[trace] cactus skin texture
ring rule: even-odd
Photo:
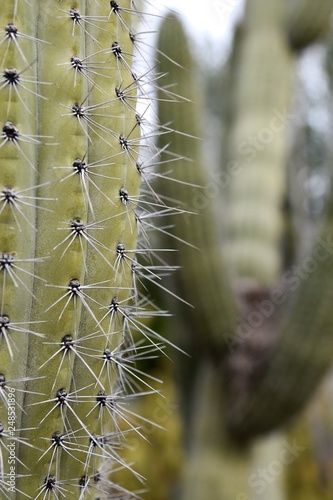
[[[148,380],[132,368],[136,355],[136,344],[154,333],[141,326],[138,313],[145,305],[133,284],[135,271],[138,230],[138,200],[142,176],[137,165],[147,160],[139,158],[140,120],[135,111],[137,93],[147,99],[142,79],[135,76],[131,69],[134,40],[130,31],[141,16],[135,2],[55,0],[1,0],[0,23],[0,60],[1,68],[0,99],[0,246],[1,334],[0,357],[1,386],[0,498],[138,498],[112,482],[112,470],[130,466],[123,463],[119,449],[124,438],[119,426],[131,432],[139,432],[140,418],[134,418],[127,406],[134,397],[150,390]],[[144,348],[140,343],[140,357],[157,349],[154,340]],[[9,463],[15,447],[15,461]],[[15,421],[8,418],[15,410]]]

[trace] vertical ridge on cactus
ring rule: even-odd
[[[167,312],[155,310],[139,290],[145,278],[156,284],[159,269],[171,271],[158,256],[158,250],[149,248],[150,218],[162,216],[170,210],[153,191],[149,169],[158,158],[158,149],[151,144],[159,129],[150,126],[144,114],[151,104],[149,81],[154,85],[154,76],[150,67],[137,77],[132,70],[133,53],[141,43],[141,38],[134,36],[134,26],[144,13],[133,2],[75,1],[2,0],[0,16],[0,128],[0,279],[1,301],[0,328],[0,492],[3,498],[138,498],[124,487],[113,483],[112,472],[122,468],[133,469],[121,459],[121,447],[127,432],[135,432],[142,437],[142,420],[131,408],[130,401],[153,391],[152,378],[135,367],[135,362],[163,351],[163,339],[150,328],[147,318]],[[147,194],[140,200],[141,182],[146,185]],[[138,101],[145,109],[140,116],[135,109]],[[137,248],[139,232],[143,243]]]

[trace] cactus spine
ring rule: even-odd
[[[141,325],[138,312],[146,305],[133,284],[133,276],[142,269],[135,259],[138,231],[138,199],[141,181],[139,165],[148,158],[139,159],[140,133],[140,118],[135,111],[137,94],[144,100],[149,98],[143,88],[143,77],[137,77],[131,69],[135,38],[131,30],[140,15],[135,2],[75,1],[1,0],[1,18],[0,59],[2,79],[0,86],[0,117],[1,127],[0,150],[0,237],[1,341],[0,352],[1,392],[0,489],[2,498],[133,498],[126,489],[112,483],[111,470],[129,466],[122,462],[119,450],[123,437],[119,427],[138,432],[140,422],[127,406],[136,390],[139,395],[150,388],[147,380],[132,367],[136,354],[136,344],[155,333]],[[140,357],[157,348],[154,340],[145,348],[140,344]],[[16,457],[10,469],[10,442],[14,443]],[[141,340],[132,340],[133,331],[141,335]],[[8,416],[15,410],[15,421]]]

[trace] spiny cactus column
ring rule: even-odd
[[[139,424],[126,407],[136,388],[140,395],[149,385],[134,372],[135,346],[131,331],[141,332],[143,338],[151,334],[140,326],[138,312],[145,307],[132,283],[136,271],[137,203],[141,180],[139,169],[140,117],[135,111],[137,92],[147,100],[147,93],[139,90],[145,83],[131,70],[133,45],[137,40],[131,30],[140,15],[134,2],[80,1],[1,0],[0,17],[0,64],[1,68],[0,101],[1,136],[0,141],[0,239],[1,339],[0,354],[1,390],[0,489],[2,498],[86,498],[130,498],[125,489],[112,483],[110,472],[124,466],[119,449],[123,438],[119,426],[134,432]],[[8,416],[15,411],[15,421]],[[16,458],[10,463],[13,450]],[[146,351],[141,346],[140,357]]]

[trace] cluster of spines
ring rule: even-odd
[[[139,76],[132,71],[133,52],[142,43],[131,24],[143,15],[134,2],[62,2],[60,9],[47,1],[5,0],[1,21],[4,25],[0,46],[2,80],[0,85],[1,155],[0,236],[1,310],[0,321],[1,409],[0,446],[0,490],[4,497],[12,498],[11,491],[29,498],[83,498],[87,497],[130,498],[137,496],[113,483],[110,474],[122,468],[132,469],[121,458],[120,449],[127,433],[135,432],[141,436],[145,420],[134,413],[130,406],[132,398],[155,391],[156,379],[142,372],[134,363],[163,353],[163,340],[149,325],[145,318],[161,314],[140,291],[144,280],[159,285],[161,268],[170,271],[156,249],[148,247],[154,218],[169,215],[171,211],[155,193],[151,183],[159,154],[152,141],[160,129],[150,126],[145,114],[151,105],[150,93],[157,80],[149,68]],[[15,433],[10,435],[6,425],[9,392],[15,388],[17,417]],[[9,439],[15,442],[15,489],[9,489],[6,466]],[[138,232],[142,235],[142,247],[137,248]],[[147,185],[139,199],[141,181]],[[144,112],[136,112],[139,101]]]

